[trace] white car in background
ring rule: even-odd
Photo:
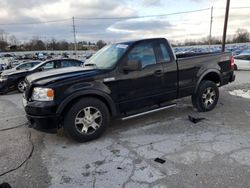
[[[250,70],[250,51],[248,52],[244,51],[246,52],[243,52],[240,54],[234,57],[235,63],[235,70]]]

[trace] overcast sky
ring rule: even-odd
[[[138,18],[134,19],[100,20],[86,20],[83,18],[102,18],[139,16],[165,14],[186,11],[208,8],[214,5],[214,15],[212,33],[213,36],[222,36],[226,0],[136,0],[138,1],[130,0],[0,0],[0,30],[4,30],[9,35],[14,35],[21,41],[29,40],[34,36],[38,36],[42,39],[48,40],[53,37],[59,40],[73,41],[72,24],[72,17],[76,17],[75,21],[77,33],[77,41],[85,40],[95,41],[99,39],[113,42],[133,39],[137,38],[158,37],[166,37],[173,41],[177,40],[182,41],[186,39],[197,39],[205,37],[209,35],[210,14],[210,10],[186,14],[173,15],[162,17]],[[231,35],[239,28],[244,28],[250,30],[250,8],[246,9],[231,9],[230,13],[228,29],[228,34]],[[250,0],[231,0],[231,7],[250,7]],[[58,19],[61,22],[40,24],[15,24],[18,23],[28,23],[53,21]],[[4,24],[14,24],[12,25],[2,25]]]

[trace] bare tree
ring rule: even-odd
[[[250,35],[248,31],[249,30],[238,28],[240,29],[237,29],[235,36],[234,34],[233,42],[239,43],[248,42],[250,41]]]
[[[106,43],[102,40],[98,40],[96,44],[96,45],[98,48],[99,49],[100,49],[106,45]]]
[[[15,35],[10,35],[9,37],[9,41],[10,45],[18,45],[19,41],[18,43],[18,40]]]
[[[4,51],[8,45],[6,38],[7,34],[2,30],[0,30],[0,50]]]

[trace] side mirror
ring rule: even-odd
[[[127,63],[123,66],[123,70],[126,72],[134,71],[138,71],[142,70],[142,65],[140,61],[138,60],[131,60],[127,61]]]

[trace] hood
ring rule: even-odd
[[[42,72],[35,73],[28,76],[26,78],[29,83],[35,83],[39,85],[49,84],[50,83],[63,80],[70,78],[77,77],[89,77],[97,75],[102,70],[90,68],[76,67],[69,67],[67,68],[63,68],[51,70],[46,71]]]
[[[29,71],[24,69],[22,70],[16,70],[14,67],[13,69],[5,70],[3,71],[1,75],[4,76],[10,76],[14,74],[19,74],[28,72]]]

